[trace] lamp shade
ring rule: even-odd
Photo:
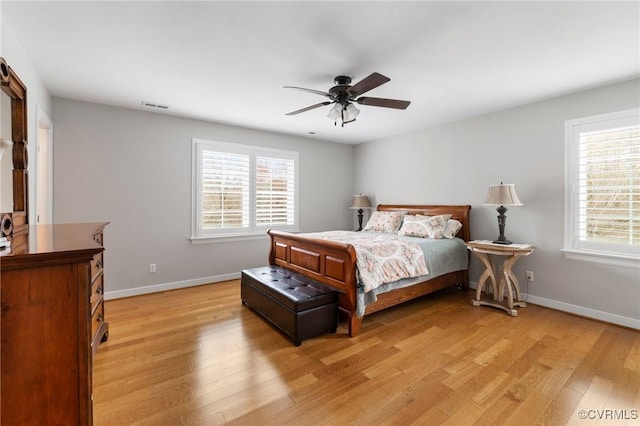
[[[371,208],[371,205],[369,200],[367,196],[360,194],[358,195],[354,195],[352,202],[351,209],[367,209]]]
[[[497,185],[490,185],[489,190],[483,204],[488,205],[504,205],[519,206],[523,204],[519,199],[516,193],[514,184],[502,184]]]

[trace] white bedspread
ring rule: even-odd
[[[363,286],[365,292],[370,292],[382,285],[402,279],[415,277],[428,274],[428,271],[423,251],[419,245],[403,237],[393,234],[387,234],[364,232],[342,231],[327,231],[321,232],[304,234],[305,237],[328,240],[336,242],[351,244],[355,249],[357,257],[357,264],[359,279]]]

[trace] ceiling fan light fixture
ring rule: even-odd
[[[345,124],[355,121],[360,112],[358,108],[350,102],[345,105],[336,102],[334,106],[331,108],[327,117],[333,121],[335,126],[340,120],[343,128]]]
[[[339,103],[335,103],[333,107],[330,110],[327,116],[330,119],[335,122],[336,122],[340,119],[342,115],[341,110],[342,112],[342,107]]]
[[[349,102],[344,109],[343,123],[355,121],[356,117],[360,114],[360,110],[353,104]]]

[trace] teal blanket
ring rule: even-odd
[[[403,237],[419,245],[425,256],[428,274],[415,278],[408,278],[381,285],[375,289],[365,293],[363,290],[363,286],[359,285],[359,290],[357,294],[356,307],[356,316],[362,317],[367,306],[377,300],[377,295],[386,292],[399,288],[405,287],[452,272],[468,269],[468,254],[464,241],[458,238],[448,239],[430,239],[411,237]]]

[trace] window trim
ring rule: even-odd
[[[591,116],[565,121],[565,125],[564,212],[564,238],[562,251],[566,259],[601,263],[610,265],[640,268],[640,246],[637,252],[634,250],[616,250],[614,245],[603,244],[598,248],[594,249],[592,245],[588,243],[581,246],[576,244],[574,240],[576,212],[573,195],[577,173],[579,137],[580,133],[590,129],[605,129],[604,123],[610,122],[613,126],[615,122],[632,121],[636,124],[640,118],[640,108],[635,108],[622,111]]]
[[[295,151],[285,150],[234,143],[215,141],[199,138],[192,138],[192,178],[191,187],[192,191],[191,210],[191,235],[189,239],[194,244],[228,241],[254,240],[266,236],[266,229],[274,229],[299,232],[299,153]],[[200,233],[200,213],[199,209],[200,191],[199,185],[200,179],[200,154],[203,148],[217,149],[234,153],[248,154],[250,158],[249,197],[249,226],[246,231],[237,232],[238,230]],[[259,156],[264,156],[294,160],[294,224],[285,226],[271,226],[267,228],[255,224],[256,215],[255,208],[256,201],[255,168],[255,159]]]

